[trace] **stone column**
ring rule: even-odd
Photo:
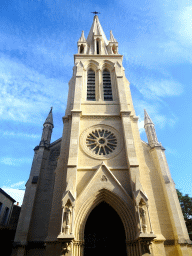
[[[103,40],[99,39],[99,54],[102,54],[102,41]]]
[[[78,241],[74,241],[73,244],[73,256],[83,256],[84,248],[84,242],[80,240]]]
[[[74,206],[72,206],[72,216],[71,229],[71,235],[73,235],[73,231],[74,219]]]
[[[96,39],[94,39],[94,54],[98,53],[97,52],[97,50]]]

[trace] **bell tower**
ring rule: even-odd
[[[191,245],[173,182],[171,177],[162,145],[158,142],[154,125],[145,110],[145,127],[149,143],[143,142],[140,138],[138,126],[138,119],[133,106],[129,83],[125,76],[125,72],[122,64],[123,58],[118,49],[118,43],[110,30],[110,39],[108,40],[102,28],[97,15],[95,15],[90,31],[86,40],[83,30],[77,43],[78,53],[74,55],[73,75],[69,83],[69,90],[67,106],[63,121],[64,125],[62,139],[57,141],[60,145],[60,152],[54,172],[54,186],[52,186],[52,197],[50,197],[49,219],[47,225],[44,253],[48,256],[56,255],[79,256],[93,255],[96,251],[98,255],[106,255],[110,250],[110,255],[117,251],[121,255],[139,256],[144,255],[164,256],[169,255],[192,255]],[[46,138],[50,138],[47,134],[51,122],[47,120],[44,125]],[[111,230],[105,238],[101,234],[107,234],[107,230]],[[38,227],[33,231],[38,233]],[[116,221],[121,224],[115,226]],[[37,204],[36,209],[42,206]],[[94,228],[96,233],[91,233]],[[115,217],[110,220],[111,215]],[[110,237],[110,241],[106,240]]]
[[[138,118],[135,114],[130,91],[129,82],[126,77],[122,63],[123,57],[118,51],[118,43],[110,30],[110,39],[108,40],[102,28],[97,15],[95,15],[91,29],[86,40],[83,31],[78,42],[78,53],[74,55],[74,62],[73,75],[69,83],[69,94],[66,112],[63,118],[64,125],[60,156],[56,170],[55,183],[51,214],[49,226],[49,233],[47,239],[47,247],[51,255],[52,242],[57,240],[60,244],[59,249],[65,254],[78,256],[83,255],[86,245],[86,240],[84,232],[88,216],[96,206],[103,202],[109,204],[118,214],[123,224],[125,232],[125,243],[127,255],[167,255],[170,247],[166,248],[166,241],[176,241],[179,235],[182,239],[189,239],[184,222],[180,223],[182,232],[177,231],[176,223],[172,219],[169,204],[174,202],[169,202],[166,193],[160,193],[165,183],[162,179],[163,171],[157,172],[155,160],[151,154],[151,140],[156,138],[156,134],[150,134],[150,125],[146,123],[147,136],[151,138],[149,145],[141,141],[137,122]],[[170,242],[175,255],[184,255],[174,242]],[[157,143],[159,148],[161,148],[161,144]],[[177,201],[176,207],[180,207]],[[156,188],[155,182],[159,183]],[[147,119],[147,113],[144,118]]]

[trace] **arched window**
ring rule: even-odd
[[[91,69],[89,69],[87,73],[87,100],[95,100],[95,72]]]
[[[113,53],[116,54],[117,53],[117,49],[115,45],[113,45],[112,48]]]
[[[83,54],[84,52],[84,48],[83,44],[81,44],[80,49],[80,54]]]
[[[113,100],[112,91],[111,83],[110,72],[106,69],[104,69],[103,72],[103,86],[104,100],[107,101],[111,101]]]
[[[99,54],[99,42],[98,38],[96,42],[97,50],[97,54]]]

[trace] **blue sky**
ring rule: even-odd
[[[18,189],[24,189],[29,175],[34,152],[33,149],[40,141],[43,125],[51,106],[53,106],[54,127],[52,141],[61,137],[63,127],[62,118],[65,112],[68,89],[68,82],[72,76],[73,60],[73,54],[77,53],[77,42],[83,29],[87,38],[93,19],[92,11],[100,11],[99,19],[108,40],[112,29],[115,38],[119,43],[119,53],[124,55],[123,64],[125,68],[126,76],[130,82],[134,106],[139,119],[139,125],[142,139],[146,142],[146,136],[143,128],[143,109],[145,108],[155,124],[158,139],[166,149],[166,155],[172,176],[177,188],[185,194],[192,196],[192,152],[191,147],[192,137],[191,133],[192,121],[191,115],[192,105],[192,91],[191,87],[192,69],[192,5],[190,1],[177,0],[173,1],[164,0],[148,1],[138,0],[82,1],[56,0],[1,0],[0,5],[1,14],[0,19],[0,117],[1,121],[0,132],[1,147],[0,160],[0,167],[1,173],[0,186],[15,199],[21,203],[23,191]]]

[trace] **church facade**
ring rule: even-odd
[[[50,144],[53,127],[52,108],[45,122],[40,143],[34,150],[35,152],[30,175],[26,185],[26,190],[14,243],[13,255],[26,256],[36,255],[53,256],[123,255],[132,256],[150,255],[159,256],[168,255],[173,256],[186,255],[192,255],[191,243],[188,234],[173,181],[171,177],[165,154],[165,150],[158,141],[153,123],[146,111],[144,122],[148,143],[143,142],[140,138],[138,126],[138,119],[133,106],[129,83],[126,77],[122,63],[123,56],[118,53],[118,43],[111,32],[108,41],[97,16],[95,15],[89,34],[86,40],[83,31],[78,43],[78,54],[74,54],[74,63],[73,74],[69,84],[69,90],[67,106],[63,121],[64,125],[62,138]]]

